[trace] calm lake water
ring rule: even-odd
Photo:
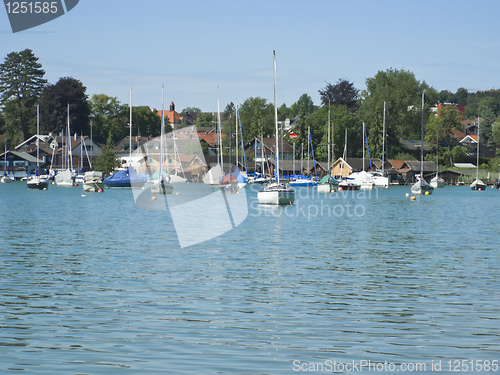
[[[409,373],[450,373],[458,368],[461,373],[500,373],[500,228],[499,211],[500,191],[492,189],[477,193],[466,187],[450,186],[410,201],[410,186],[375,190],[370,193],[315,195],[313,189],[299,188],[294,207],[263,207],[256,204],[257,186],[247,188],[248,212],[243,222],[225,234],[191,246],[181,247],[169,211],[153,211],[137,208],[130,190],[111,190],[83,195],[81,188],[65,188],[51,185],[48,191],[28,191],[24,182],[0,185],[0,233],[2,240],[0,264],[0,374],[276,374],[311,373],[368,373],[371,363],[371,372],[392,373],[406,364]],[[197,183],[178,191],[178,198],[197,192],[208,194],[213,190]],[[205,209],[203,225],[217,227]]]

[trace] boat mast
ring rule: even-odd
[[[130,94],[129,103],[130,101],[129,110],[129,123],[130,127],[129,138],[129,167],[131,166],[131,162],[132,146],[132,90],[133,90],[131,86],[130,90]]]
[[[70,107],[68,102],[67,107],[67,129],[68,145],[67,143],[68,151],[68,155],[67,153],[68,159],[68,168],[70,168],[70,171],[73,172],[72,153],[71,148],[71,142],[70,123]]]
[[[382,159],[382,176],[385,176],[385,102],[384,100],[383,113],[383,142]]]
[[[236,135],[235,133],[236,152],[236,156],[235,154],[236,160],[236,167],[238,168],[238,147],[238,114],[237,110],[238,106],[238,101],[236,98],[236,111],[235,115],[236,119],[235,123],[236,129],[235,128]]]
[[[159,169],[159,173],[158,180],[160,185],[163,179],[163,161],[164,139],[164,121],[165,123],[164,116],[164,85],[162,85],[162,99],[161,118],[161,122],[160,143],[160,148]]]
[[[477,135],[478,139],[477,144],[477,159],[476,176],[476,181],[478,181],[479,161],[479,154],[480,150],[479,145],[479,133],[480,135],[479,128],[479,115],[478,118],[478,131]],[[476,186],[477,188],[477,185]]]
[[[217,119],[218,123],[218,130],[219,136],[218,134],[219,147],[220,161],[221,169],[223,172],[223,163],[222,146],[221,127],[221,117],[220,113],[219,94],[219,88],[217,85],[217,107],[218,115]]]
[[[274,101],[275,123],[275,147],[276,161],[275,165],[276,169],[276,180],[278,184],[279,182],[279,158],[278,137],[278,126],[277,105],[277,96],[276,75],[276,61],[275,52],[273,49],[273,58],[274,92]]]
[[[362,163],[363,173],[365,170],[365,136],[365,124],[363,121],[363,126],[362,143],[363,143],[362,148],[362,155],[363,159]]]
[[[421,152],[420,171],[420,177],[423,181],[423,157],[424,137],[424,92],[422,92],[422,104],[421,123]]]
[[[331,129],[330,127],[331,123],[330,102],[329,100],[328,122],[328,176],[332,175],[331,174]]]
[[[37,143],[37,172],[39,176],[39,106],[37,103]]]

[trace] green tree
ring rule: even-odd
[[[500,115],[493,124],[492,127],[492,138],[493,140],[496,145],[500,145]],[[499,152],[496,149],[496,155],[500,156]]]
[[[328,150],[328,127],[330,126],[332,149],[332,162],[337,158],[342,156],[345,142],[345,130],[348,129],[348,156],[358,155],[361,149],[360,127],[355,118],[355,116],[346,105],[330,106],[330,125],[328,122],[328,106],[324,106],[307,117],[305,121],[305,138],[297,140],[296,145],[301,147],[303,143],[305,151],[309,143],[307,129],[311,128],[311,136],[313,143],[313,147],[316,160],[327,160]]]
[[[112,139],[112,135],[110,133],[107,138],[107,142],[106,146],[101,153],[97,158],[94,163],[94,170],[105,172],[103,173],[108,174],[114,170],[118,165],[117,159],[115,154],[113,150],[115,145]]]
[[[95,136],[104,138],[110,135],[114,138],[121,137],[125,123],[128,123],[127,115],[123,114],[126,112],[126,108],[122,106],[116,97],[112,97],[102,94],[94,94],[89,101],[90,107],[90,121],[92,125],[92,131]]]
[[[288,114],[291,114],[293,116],[299,115],[299,117],[302,113],[303,118],[304,118],[311,114],[315,111],[317,110],[317,108],[314,104],[311,97],[307,94],[302,94],[297,101],[291,105],[290,110]]]
[[[182,113],[192,113],[201,114],[202,112],[200,108],[196,107],[188,107],[184,109],[183,108]]]
[[[452,149],[458,143],[450,136],[450,130],[455,129],[463,130],[460,120],[462,118],[462,114],[455,106],[439,106],[437,112],[430,115],[429,120],[425,128],[425,139],[427,143],[431,145],[431,151],[427,156],[426,160],[432,160],[438,162],[437,158],[441,159],[445,158],[444,153]],[[445,149],[442,145],[447,146]]]
[[[134,136],[140,134],[155,137],[160,135],[161,131],[161,116],[154,112],[147,106],[139,106],[133,107],[132,116],[132,133]],[[166,119],[164,132],[166,134],[172,131],[172,126]],[[122,109],[127,113],[127,123],[128,125],[129,109],[130,107],[126,106]],[[121,138],[128,135],[131,129],[127,128],[121,128],[126,131],[127,134],[122,134]],[[121,113],[121,118],[125,117],[125,113]]]
[[[493,125],[496,121],[496,117],[492,107],[487,106],[483,106],[479,105],[479,113],[482,119],[480,126],[480,135],[481,139],[480,142],[490,148],[494,147],[496,143],[493,137],[492,131]]]
[[[239,109],[240,117],[242,128],[244,143],[247,143],[256,137],[264,136],[264,137],[269,135],[274,136],[275,132],[274,115],[274,105],[266,102],[268,100],[258,97],[250,97],[243,102]]]
[[[213,127],[216,121],[216,116],[212,113],[200,113],[202,114],[198,114],[198,115],[194,123],[194,124],[197,128],[202,127]]]
[[[391,69],[380,71],[372,78],[366,79],[367,89],[362,92],[362,104],[358,112],[360,121],[364,121],[367,129],[371,154],[375,157],[381,157],[383,138],[382,130],[383,126],[384,102],[385,108],[387,143],[390,153],[395,154],[401,151],[399,144],[399,139],[420,139],[421,133],[422,92],[425,92],[425,98],[424,117],[428,120],[431,107],[437,103],[437,92],[425,83],[417,80],[412,72],[404,70]]]
[[[86,93],[86,88],[79,80],[69,77],[63,77],[55,84],[46,86],[43,90],[40,100],[40,110],[41,128],[43,132],[51,132],[58,133],[67,127],[68,117],[68,106],[69,104],[70,124],[70,132],[80,134],[90,134],[89,119],[90,111]]]
[[[11,52],[0,66],[0,103],[4,108],[7,131],[12,137],[16,136],[18,141],[24,141],[27,137],[35,132],[36,114],[35,105],[47,80],[43,78],[45,73],[41,65],[31,49],[26,49],[20,52]],[[7,102],[12,102],[8,106]]]

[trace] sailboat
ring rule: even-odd
[[[436,176],[431,179],[430,183],[433,188],[440,188],[444,187],[445,181],[441,177],[440,178],[438,173],[439,169],[438,167],[439,157],[439,150],[437,150],[437,155],[436,172]]]
[[[226,174],[220,181],[219,187],[226,189],[227,192],[235,193],[239,191],[238,189],[246,187],[247,183],[246,177],[240,171],[238,165],[238,123],[239,117],[238,108],[238,104],[236,101],[236,162],[236,166],[233,172]],[[242,144],[243,147],[243,141]]]
[[[378,171],[372,172],[372,178],[375,186],[380,186],[388,188],[389,186],[389,179],[385,171],[385,151],[386,127],[385,106],[385,102],[384,100],[383,119],[383,126],[382,133],[383,131],[382,152],[382,170]]]
[[[168,174],[164,173],[163,168],[165,142],[164,125],[164,110],[163,85],[162,87],[162,100],[161,123],[160,148],[159,167],[158,173],[158,177],[152,183],[150,188],[152,194],[171,194],[173,191],[173,186],[169,182],[169,178]]]
[[[332,159],[331,150],[331,119],[330,104],[329,102],[328,121],[328,172],[319,182],[317,187],[317,191],[321,193],[325,193],[336,192],[338,188],[338,181],[331,176],[331,157]]]
[[[361,186],[352,179],[347,177],[343,177],[343,166],[345,162],[347,153],[347,129],[345,129],[345,142],[343,155],[342,159],[341,170],[341,179],[338,184],[339,190],[360,190]]]
[[[54,180],[56,185],[61,186],[75,186],[75,175],[73,171],[71,148],[70,118],[69,105],[68,102],[67,109],[67,151],[66,155],[67,161],[67,169],[55,175]]]
[[[276,144],[275,149],[276,150],[275,157],[276,161],[275,166],[275,171],[276,181],[265,186],[262,190],[257,193],[258,202],[261,204],[282,205],[293,204],[295,199],[295,191],[286,184],[279,182],[279,155],[278,128],[277,105],[276,75],[276,62],[275,51],[273,51],[273,60],[274,82],[274,99],[275,121],[275,140]]]
[[[298,186],[307,187],[316,187],[318,184],[318,182],[316,164],[314,156],[314,151],[313,147],[311,134],[310,127],[308,127],[308,133],[309,143],[311,148],[314,168],[315,172],[315,177],[307,176],[301,176],[297,178],[292,179],[289,183],[290,186],[294,186],[294,187]]]
[[[239,114],[238,100],[236,103],[236,170],[232,173],[236,174],[238,188],[245,188],[248,182],[246,175],[247,175],[246,160],[242,130],[241,121]],[[239,148],[238,141],[238,130],[240,131],[241,145],[242,150],[245,169],[245,175],[240,171],[238,166],[239,162],[238,153]]]
[[[37,158],[36,156],[37,163],[37,167],[36,171],[35,176],[30,177],[27,181],[27,188],[37,190],[47,190],[49,186],[48,180],[40,176],[39,167],[39,105],[37,105],[37,141],[36,139],[37,145]]]
[[[413,184],[411,188],[411,192],[416,195],[423,195],[432,194],[434,189],[429,183],[425,181],[423,173],[423,152],[424,144],[423,146],[424,140],[424,91],[422,94],[422,104],[421,127],[421,150],[420,171],[420,175],[416,178],[418,178],[417,182]]]
[[[175,172],[176,173],[172,174],[169,173],[169,181],[168,181],[170,184],[175,183],[187,183],[187,179],[185,176],[177,145],[176,142],[176,134],[174,129],[171,134],[172,134],[173,142],[173,148],[174,156],[173,158],[175,166]],[[179,174],[179,168],[180,168],[182,175],[181,177]],[[167,154],[165,156],[168,158]],[[163,113],[162,111],[162,115],[163,117]]]
[[[127,170],[117,171],[112,174],[108,177],[104,179],[104,183],[107,188],[142,188],[146,182],[146,178],[139,176],[131,165],[132,153],[132,88],[130,88],[130,119],[129,152],[129,167]]]
[[[477,150],[476,154],[477,154],[476,178],[470,186],[472,191],[473,190],[477,190],[482,191],[480,190],[485,190],[486,186],[486,185],[483,181],[479,179],[479,156],[480,152],[479,135],[479,116],[478,118],[478,130],[477,139],[478,137],[477,144]]]
[[[7,175],[7,142],[5,142],[4,161],[4,173],[1,179],[0,180],[1,183],[10,183],[12,182],[12,178]]]
[[[366,171],[365,170],[365,140],[367,143],[367,140],[365,124],[363,122],[363,151],[362,156],[363,160],[362,165],[362,171],[353,173],[348,178],[352,178],[356,184],[359,184],[361,189],[369,190],[373,188],[375,184],[374,183],[372,174]],[[368,153],[369,156],[369,150]]]
[[[217,122],[218,130],[218,157],[217,164],[209,170],[203,178],[203,183],[206,185],[218,185],[224,176],[223,169],[222,170],[223,162],[222,147],[221,126],[221,122],[219,100],[219,94],[217,88],[217,102],[218,118]]]

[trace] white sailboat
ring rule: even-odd
[[[0,180],[1,183],[10,183],[14,180],[9,176],[7,174],[7,142],[5,142],[4,159],[4,174]]]
[[[275,121],[275,140],[276,144],[275,148],[276,152],[276,161],[275,166],[276,182],[266,185],[262,190],[257,193],[258,202],[261,204],[284,205],[293,204],[295,200],[295,191],[286,184],[279,182],[279,155],[278,128],[277,105],[276,75],[276,64],[275,51],[273,51],[274,85],[274,99]]]
[[[472,183],[470,186],[472,191],[473,190],[484,191],[486,187],[486,185],[483,181],[479,179],[479,156],[480,152],[479,135],[480,131],[479,130],[479,116],[478,119],[478,130],[477,139],[478,137],[477,144],[477,150],[476,155],[477,153],[477,158],[476,165],[477,163],[476,170],[476,178]]]
[[[169,178],[168,174],[164,173],[163,167],[163,163],[165,155],[164,151],[165,145],[164,122],[164,96],[163,94],[164,88],[162,85],[162,105],[161,124],[160,147],[159,167],[158,174],[158,178],[152,182],[150,189],[152,194],[171,194],[174,190],[172,185],[169,182],[170,178]]]
[[[72,159],[71,144],[70,121],[69,102],[67,108],[67,151],[66,155],[68,164],[67,165],[67,169],[55,175],[54,180],[56,185],[61,186],[75,186],[75,175],[73,171]]]
[[[37,105],[37,141],[36,139],[37,145],[37,155],[36,159],[37,161],[37,165],[36,174],[27,180],[27,188],[37,190],[47,190],[49,186],[49,183],[47,179],[40,176],[39,167],[39,105]]]
[[[328,123],[328,172],[319,182],[317,186],[317,191],[320,193],[325,193],[336,192],[338,188],[338,181],[331,176],[331,161],[332,157],[331,142],[331,119],[330,104],[329,102]]]
[[[385,102],[384,100],[383,119],[383,128],[382,133],[383,131],[382,160],[382,169],[381,171],[377,171],[370,173],[372,174],[372,178],[375,186],[380,186],[388,188],[389,184],[389,179],[385,171],[385,146],[386,132],[385,127],[386,123],[385,112]]]
[[[375,184],[374,183],[372,174],[366,171],[365,170],[365,143],[366,137],[365,125],[363,122],[363,144],[362,161],[362,171],[352,173],[349,178],[353,179],[356,184],[360,185],[361,189],[369,190],[373,188]]]
[[[238,188],[245,188],[248,182],[246,175],[247,174],[246,167],[246,160],[244,152],[244,147],[243,136],[241,127],[241,123],[239,113],[238,101],[236,99],[236,133],[235,131],[236,139],[236,172],[235,170],[237,180],[237,184]],[[241,137],[241,143],[243,156],[245,168],[245,175],[239,171],[239,157],[238,150],[239,152],[238,135],[239,130]]]
[[[221,124],[220,109],[218,87],[217,89],[217,104],[218,118],[217,122],[218,132],[218,157],[217,164],[208,171],[202,180],[205,185],[218,185],[224,176],[223,169],[222,170],[223,162],[222,147],[221,128]]]
[[[342,159],[340,176],[341,180],[340,180],[338,185],[339,187],[339,191],[344,190],[360,190],[361,186],[358,184],[353,181],[355,180],[343,176],[343,166],[345,162],[347,153],[347,129],[345,129],[345,142],[343,155]]]
[[[418,178],[417,182],[413,184],[411,188],[411,192],[416,195],[427,195],[432,193],[434,189],[429,183],[425,181],[423,174],[423,153],[424,127],[424,91],[422,94],[422,104],[421,127],[421,150],[420,171],[420,175],[416,178]]]

